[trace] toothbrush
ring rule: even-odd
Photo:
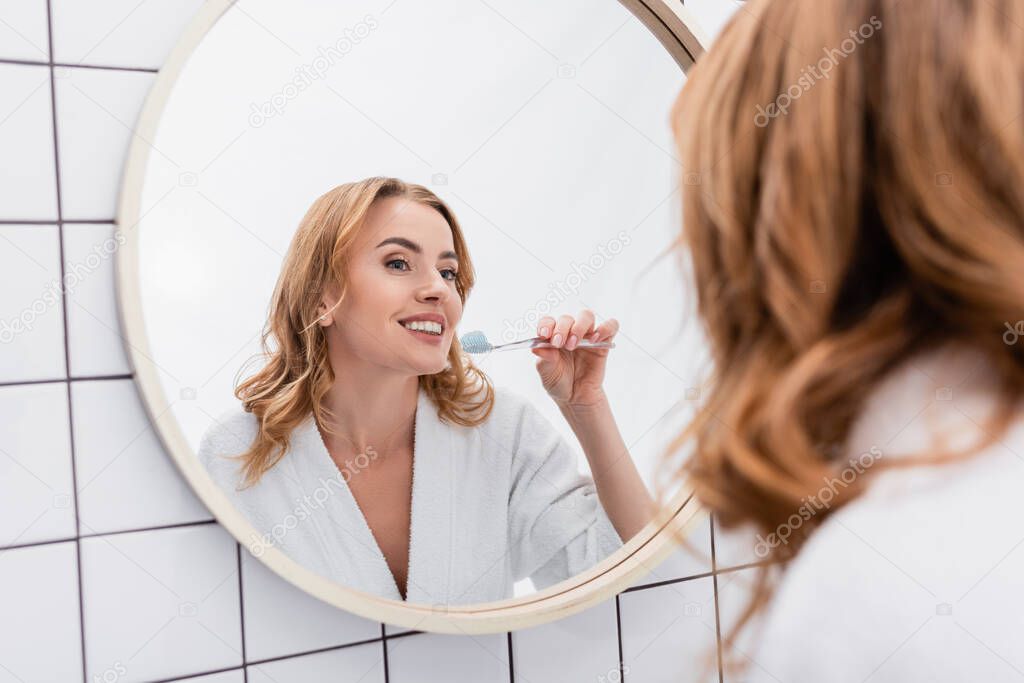
[[[464,351],[471,354],[480,354],[495,351],[504,351],[525,348],[558,348],[539,337],[531,338],[496,346],[492,345],[482,331],[473,331],[461,336],[460,342]],[[584,348],[615,348],[615,342],[596,342],[581,340],[573,350]]]

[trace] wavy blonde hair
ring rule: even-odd
[[[247,452],[231,457],[243,461],[243,489],[252,486],[287,453],[290,434],[312,412],[320,424],[329,426],[331,413],[322,403],[336,376],[330,363],[324,328],[317,324],[317,310],[326,287],[340,284],[340,303],[347,289],[346,264],[351,248],[374,201],[397,196],[438,210],[450,227],[459,264],[455,285],[464,305],[476,280],[464,235],[451,209],[427,187],[388,177],[371,177],[360,181],[338,185],[315,200],[304,216],[290,244],[271,299],[269,314],[261,339],[263,368],[241,383],[236,382],[235,395],[243,404],[244,410],[258,417],[258,434]],[[442,420],[466,426],[481,424],[493,409],[494,389],[488,377],[463,353],[459,340],[454,338],[448,354],[449,367],[439,373],[419,376],[419,386],[430,397]],[[268,340],[275,340],[277,347],[271,350]]]
[[[690,73],[669,118],[683,166],[682,230],[672,247],[685,270],[689,256],[696,287],[698,312],[710,345],[713,369],[694,418],[667,448],[661,462],[677,481],[693,485],[696,496],[724,528],[751,525],[764,535],[775,531],[846,462],[841,450],[825,446],[843,444],[867,397],[889,371],[913,355],[948,342],[965,342],[993,363],[999,378],[998,408],[979,443],[960,453],[936,450],[878,463],[844,490],[830,508],[811,517],[756,570],[753,596],[722,644],[730,656],[739,632],[768,601],[786,564],[828,516],[863,493],[870,481],[887,468],[961,461],[996,441],[1017,413],[1024,388],[1023,346],[1002,341],[1007,323],[1021,319],[1024,302],[1024,129],[1019,118],[1024,95],[1024,53],[1017,25],[1024,25],[1024,3],[1014,0],[756,0],[739,9]],[[833,71],[815,81],[805,67],[835,47]]]

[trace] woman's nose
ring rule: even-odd
[[[450,291],[446,281],[440,272],[434,271],[428,282],[421,287],[419,294],[422,300],[429,300],[444,303],[450,294]]]

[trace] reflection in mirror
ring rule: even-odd
[[[374,596],[430,605],[466,605],[524,595],[572,578],[619,550],[649,519],[660,451],[685,421],[689,403],[698,399],[704,345],[692,315],[662,293],[683,291],[676,262],[656,258],[677,235],[680,171],[666,118],[684,75],[654,37],[619,3],[549,3],[259,2],[243,0],[228,7],[189,58],[166,102],[144,171],[138,223],[139,292],[149,350],[171,413],[214,482],[251,523],[255,533],[241,542],[257,557],[272,545],[315,573]],[[540,337],[544,346],[468,354],[458,338],[476,329],[495,346]]]

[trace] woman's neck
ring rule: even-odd
[[[324,437],[341,449],[355,449],[355,453],[365,453],[369,447],[378,452],[385,453],[412,443],[415,414],[418,400],[419,382],[417,376],[402,376],[382,377],[378,374],[372,378],[346,373],[337,376],[333,386],[324,397],[324,406],[332,412],[329,425],[338,435],[325,433]]]

